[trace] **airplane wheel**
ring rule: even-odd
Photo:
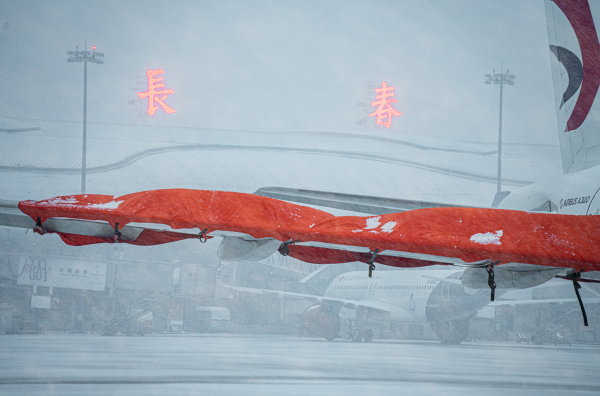
[[[374,334],[373,333],[372,329],[366,329],[364,333],[364,342],[369,343],[373,341]]]

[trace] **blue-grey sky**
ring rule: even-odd
[[[501,61],[517,77],[515,86],[505,88],[504,123],[505,142],[557,143],[556,122],[543,0],[297,1],[14,1],[0,0],[0,117],[72,120],[82,119],[83,65],[66,62],[66,51],[93,45],[106,56],[104,65],[88,65],[88,120],[119,123],[161,123],[165,125],[223,129],[282,131],[355,131],[400,137],[405,135],[462,140],[495,141],[498,127],[498,86],[484,85],[484,74],[500,68]],[[357,124],[371,108],[369,101],[376,99],[368,84],[385,81],[395,86],[396,109],[404,114],[392,120],[392,128],[375,128],[373,116],[366,126]],[[165,84],[176,92],[164,101],[178,112],[167,116],[160,108],[152,119],[143,114],[148,101],[138,98],[135,92],[146,89],[146,69],[164,69]]]

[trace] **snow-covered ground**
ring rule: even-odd
[[[332,132],[298,132],[290,133],[211,130],[113,124],[90,124],[88,128],[87,161],[87,192],[118,195],[143,190],[161,188],[177,188],[214,189],[247,192],[266,186],[276,186],[482,206],[490,204],[494,195],[497,160],[495,143],[474,143],[427,139],[411,136],[374,135]],[[30,121],[25,126],[39,126],[40,130],[0,134],[0,198],[14,200],[46,198],[80,192],[81,144],[81,123],[50,121]],[[559,151],[556,146],[506,145],[503,152],[503,176],[505,189],[513,189],[561,172]],[[10,120],[0,120],[10,126]]]
[[[340,341],[333,342],[285,336],[196,335],[190,336],[109,337],[75,334],[0,336],[0,394],[13,395],[134,395],[223,395],[227,394],[260,395],[370,395],[413,394],[434,395],[596,395],[600,386],[598,354],[600,350],[595,346],[538,346],[514,344],[469,343],[459,346],[445,346],[438,343],[382,341],[369,344]]]

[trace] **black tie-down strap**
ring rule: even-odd
[[[205,243],[207,240],[207,235],[208,229],[204,228],[199,234],[197,238],[198,238],[201,243]]]
[[[575,292],[579,303],[583,318],[584,326],[588,326],[588,322],[586,312],[580,295],[579,290],[581,286],[578,281],[578,280],[581,276],[581,271],[575,272],[577,271],[571,270],[564,278],[572,280]]]
[[[37,217],[37,220],[34,229],[37,232],[42,235],[46,232],[42,224],[41,219],[40,217]]]
[[[278,249],[279,253],[284,256],[288,256],[289,254],[289,249],[288,245],[293,244],[300,241],[301,240],[295,240],[289,239],[288,241],[282,242]]]
[[[115,223],[115,226],[113,239],[114,243],[118,243],[119,240],[122,234],[121,233],[119,230],[119,222]]]
[[[495,299],[495,293],[496,285],[494,277],[494,265],[498,263],[489,263],[486,268],[488,275],[488,287],[489,285],[491,291],[490,300],[492,303]]]
[[[375,270],[376,266],[375,266],[374,262],[379,251],[379,249],[375,249],[372,253],[372,257],[371,258],[367,264],[369,265],[369,279],[370,277],[371,279],[373,270]]]

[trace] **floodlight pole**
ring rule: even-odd
[[[510,75],[508,70],[504,73],[502,73],[502,65],[500,73],[495,73],[495,69],[493,69],[493,74],[485,74],[485,84],[500,84],[499,115],[499,122],[498,145],[498,159],[497,182],[497,193],[493,203],[496,204],[504,197],[501,194],[501,181],[502,177],[501,170],[502,148],[502,117],[503,95],[503,84],[514,85],[515,75]]]
[[[82,160],[81,187],[81,194],[85,194],[86,190],[86,168],[87,146],[87,62],[83,62],[84,64],[84,79],[83,114],[83,127]]]
[[[91,53],[88,51],[79,51],[76,45],[76,51],[67,51],[68,57],[67,62],[84,62],[84,81],[83,104],[83,133],[82,156],[81,188],[81,193],[85,195],[86,189],[86,173],[87,129],[87,63],[90,62],[99,64],[103,64],[103,60],[104,54],[102,53],[95,52],[95,47],[92,47],[93,51]]]

